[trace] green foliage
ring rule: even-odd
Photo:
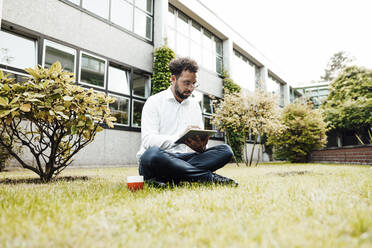
[[[114,127],[112,122],[117,119],[111,116],[108,104],[114,102],[113,98],[108,97],[102,93],[95,93],[93,89],[87,90],[74,84],[73,74],[63,71],[60,63],[56,62],[48,69],[41,68],[25,69],[31,76],[29,80],[23,83],[16,82],[0,71],[0,142],[8,151],[24,168],[32,170],[40,176],[42,180],[48,181],[55,175],[59,173],[66,167],[72,163],[72,157],[94,139],[96,133],[104,129],[99,125],[105,123],[110,127]],[[34,157],[36,163],[30,164],[20,157],[14,149],[14,144],[19,140],[25,146]],[[9,140],[3,138],[9,136]]]
[[[236,157],[237,162],[242,158],[247,165],[252,165],[252,157],[255,147],[255,143],[253,146],[251,156],[249,159],[247,155],[246,141],[250,134],[256,137],[261,137],[266,134],[273,134],[278,130],[280,130],[279,111],[275,98],[268,94],[259,92],[254,94],[249,94],[235,93],[225,94],[223,99],[213,115],[213,122],[219,129],[226,132],[227,142],[231,145],[235,145],[236,150],[233,150],[236,156],[238,155],[242,157]],[[254,137],[255,142],[258,140]]]
[[[343,69],[347,67],[347,65],[353,61],[355,59],[348,57],[350,56],[343,51],[341,51],[336,53],[330,58],[330,60],[328,63],[323,76],[321,76],[321,80],[329,82],[333,80]]]
[[[322,107],[323,108],[326,121],[331,123],[331,128],[338,129],[343,129],[356,130],[364,127],[368,128],[372,126],[372,70],[367,69],[360,67],[353,66],[345,69],[330,85],[330,93]]]
[[[291,162],[306,162],[309,154],[314,150],[324,147],[327,141],[326,137],[327,125],[323,120],[320,110],[316,109],[312,109],[312,106],[308,104],[304,104],[296,102],[289,105],[284,108],[282,116],[282,123],[285,127],[275,135],[270,135],[268,139],[268,144],[273,144],[275,156],[280,159],[287,160]]]
[[[234,159],[236,163],[242,162],[243,160],[243,150],[245,142],[244,137],[244,135],[243,135],[232,128],[230,127],[226,127],[225,130],[225,134],[227,139],[227,143],[229,144],[233,151],[234,155]],[[223,88],[223,92],[224,94],[235,93],[239,93],[241,90],[240,86],[235,83],[230,77],[229,73],[225,70],[223,70],[222,75],[223,80],[222,82]]]
[[[154,54],[154,63],[153,67],[152,84],[152,94],[155,94],[159,92],[167,89],[171,84],[171,73],[169,69],[169,62],[176,57],[174,52],[168,47],[164,46],[159,48],[155,49]]]
[[[241,87],[237,84],[230,78],[229,73],[225,70],[223,70],[222,75],[223,80],[222,82],[223,86],[223,90],[224,94],[233,93],[237,93],[241,92]]]

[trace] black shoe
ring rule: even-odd
[[[239,185],[235,180],[219,175],[215,173],[212,173],[212,183],[217,184],[226,185],[230,185],[236,187]]]
[[[154,177],[155,178],[151,178],[147,180],[145,180],[145,182],[146,184],[152,187],[159,188],[165,188],[167,187],[167,183],[164,182]]]

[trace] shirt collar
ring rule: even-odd
[[[169,100],[174,99],[174,102],[175,100],[178,104],[179,103],[176,99],[171,89],[172,86],[170,86],[166,91],[166,98]],[[186,104],[190,101],[190,97],[192,97],[192,96],[191,94],[188,98],[183,100],[180,104]]]

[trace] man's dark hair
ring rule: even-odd
[[[177,79],[181,74],[182,72],[183,71],[185,70],[196,73],[197,72],[199,68],[196,62],[196,61],[193,60],[189,58],[177,58],[175,59],[174,59],[170,62],[169,67],[171,74],[176,76]]]

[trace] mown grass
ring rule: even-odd
[[[234,178],[240,183],[239,187],[187,185],[170,189],[161,189],[149,188],[133,193],[126,188],[125,176],[137,174],[137,168],[67,169],[61,174],[62,179],[46,184],[35,182],[33,174],[25,171],[8,172],[0,173],[0,247],[372,247],[372,170],[367,166],[335,165],[281,165],[263,165],[253,168],[230,166],[220,170],[220,174]]]

